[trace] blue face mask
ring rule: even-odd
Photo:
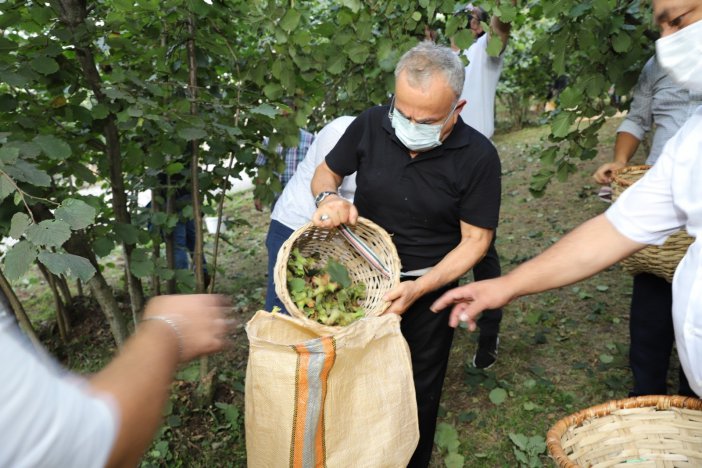
[[[393,128],[398,139],[411,151],[421,152],[430,150],[441,145],[441,131],[446,123],[452,115],[457,105],[458,99],[454,104],[446,119],[440,124],[417,124],[413,123],[394,108],[394,96],[390,107],[389,116]]]

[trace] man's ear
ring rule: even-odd
[[[464,107],[467,103],[467,100],[465,99],[461,99],[457,104],[455,110],[455,112],[461,113]]]

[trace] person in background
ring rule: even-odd
[[[311,186],[317,207],[312,219],[316,227],[331,228],[343,223],[354,224],[359,215],[369,219],[385,229],[391,236],[402,264],[401,283],[383,297],[391,303],[386,313],[402,314],[400,326],[410,350],[418,412],[420,440],[408,466],[427,467],[431,458],[438,410],[453,334],[447,322],[449,310],[435,316],[427,307],[480,260],[487,251],[498,222],[501,186],[501,168],[496,149],[487,138],[463,123],[459,114],[466,101],[460,98],[465,70],[459,58],[450,48],[424,41],[404,54],[395,68],[395,95],[390,104],[367,109],[352,122],[337,144],[316,169]],[[353,204],[337,194],[343,178],[355,173],[357,186]]]
[[[285,167],[282,173],[277,174],[281,184],[281,189],[284,189],[296,171],[298,164],[302,161],[314,139],[314,135],[305,129],[299,129],[299,139],[297,147],[285,148],[279,145],[275,150],[277,154],[283,158],[285,163]],[[265,155],[259,154],[256,160],[256,165],[261,166],[265,164],[267,159]],[[254,201],[255,207],[257,211],[263,211],[263,206],[262,201],[257,198]],[[272,210],[281,193],[276,193],[271,207]],[[264,145],[269,145],[267,136],[264,140]]]
[[[265,306],[265,310],[272,311],[274,307],[278,307],[283,314],[288,312],[275,291],[274,270],[278,253],[283,244],[292,234],[296,230],[310,221],[315,210],[314,199],[310,191],[310,184],[316,168],[335,145],[354,118],[350,116],[342,116],[330,122],[316,135],[305,156],[288,182],[273,209],[266,239],[266,246],[268,253],[268,281]],[[355,176],[346,177],[339,188],[339,192],[342,197],[352,201],[356,187]]]
[[[116,357],[102,370],[85,379],[62,370],[45,356],[32,349],[20,334],[10,314],[4,309],[0,310],[0,399],[3,403],[0,413],[0,467],[38,466],[77,467],[111,467],[136,466],[159,426],[163,410],[177,366],[194,358],[219,351],[226,345],[232,323],[224,317],[229,304],[220,296],[212,295],[157,296],[147,303],[142,321]]]
[[[488,139],[492,138],[494,132],[495,100],[496,90],[503,66],[503,56],[509,37],[511,25],[500,20],[496,15],[491,20],[484,9],[469,4],[458,13],[468,15],[468,25],[476,41],[463,53],[469,61],[465,69],[465,76],[461,99],[467,100],[460,115],[464,122],[480,132]],[[498,353],[500,325],[503,313],[502,308],[484,312],[479,320],[478,325],[480,330],[477,348],[471,361],[476,368],[487,369],[496,363]],[[473,275],[475,280],[491,279],[501,276],[501,268],[499,256],[495,246],[496,232],[485,257],[473,267]],[[489,55],[487,51],[490,32],[483,29],[483,24],[488,24],[502,42],[502,49],[497,57]],[[459,51],[452,39],[452,49]]]
[[[651,165],[656,163],[666,143],[692,115],[697,107],[702,106],[702,93],[695,93],[677,85],[653,56],[646,62],[634,89],[629,112],[617,130],[613,161],[601,165],[593,175],[597,183],[607,187],[612,181],[613,172],[626,166],[636,152],[642,139],[655,125],[650,152],[645,163]],[[630,313],[630,346],[629,359],[634,381],[630,396],[666,394],[668,370],[674,339],[672,314],[672,286],[666,279],[649,273],[642,273],[634,276]],[[693,395],[682,369],[679,373],[678,394],[683,395]]]
[[[656,163],[639,181],[624,192],[606,212],[582,224],[544,252],[500,278],[472,283],[447,292],[432,305],[432,309],[442,316],[446,307],[454,304],[448,324],[454,327],[464,321],[472,331],[476,328],[475,318],[484,310],[500,307],[519,297],[571,284],[593,275],[649,244],[661,245],[670,234],[684,227],[694,240],[676,270],[673,281],[673,322],[679,358],[691,388],[697,395],[702,396],[702,258],[702,197],[700,191],[702,176],[702,108],[698,108],[692,116],[666,144]],[[665,71],[680,86],[696,93],[702,92],[702,6],[702,0],[653,0],[653,16],[661,31],[661,38],[656,41],[656,58]]]

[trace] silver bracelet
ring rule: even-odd
[[[161,321],[169,325],[175,334],[178,341],[178,347],[179,361],[183,361],[182,360],[184,353],[183,336],[175,321],[170,318],[162,316],[151,316],[142,319],[142,322],[148,321],[152,320]]]

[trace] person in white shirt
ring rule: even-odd
[[[490,140],[494,133],[495,99],[496,91],[504,63],[504,53],[512,26],[493,15],[491,20],[484,9],[469,4],[460,13],[469,15],[469,26],[475,40],[463,53],[468,60],[461,99],[466,99],[467,102],[460,114],[465,123],[479,131]],[[490,56],[487,50],[490,37],[490,31],[485,31],[482,26],[490,21],[490,29],[501,39],[502,49],[497,56]],[[453,50],[459,50],[455,44],[452,39],[452,46]]]
[[[315,137],[305,156],[290,179],[276,203],[271,214],[271,220],[266,239],[266,245],[268,252],[268,283],[264,309],[271,312],[274,307],[278,307],[282,313],[287,313],[283,304],[276,294],[274,280],[274,270],[278,253],[284,242],[299,228],[309,222],[316,208],[310,187],[311,180],[317,167],[336,144],[355,117],[349,116],[341,116],[328,123]],[[356,188],[355,174],[345,178],[339,189],[339,194],[352,202]]]
[[[485,9],[469,4],[458,13],[468,15],[468,25],[475,39],[469,48],[462,53],[468,58],[468,64],[465,68],[464,84],[461,98],[467,101],[460,115],[465,123],[477,130],[489,139],[493,136],[494,130],[495,98],[496,90],[503,66],[503,57],[511,29],[510,24],[502,21],[495,15],[490,21]],[[478,322],[480,332],[477,346],[472,362],[475,367],[485,369],[494,365],[497,359],[500,325],[503,313],[502,308],[484,312]],[[495,246],[497,236],[495,232],[490,246],[484,258],[473,267],[473,276],[476,281],[495,278],[501,276],[501,268],[499,256]],[[502,43],[502,49],[497,56],[489,55],[487,49],[491,31],[485,31],[483,25],[489,22],[491,30],[498,36]],[[452,39],[452,50],[459,51]]]
[[[0,402],[0,467],[71,467],[136,466],[159,426],[164,405],[170,393],[171,384],[177,366],[196,357],[221,350],[228,342],[227,335],[233,323],[223,316],[228,304],[222,297],[214,295],[158,296],[147,303],[142,321],[116,357],[102,370],[86,379],[64,371],[43,352],[32,349],[22,335],[5,307],[0,307]]]
[[[519,297],[567,285],[589,277],[650,244],[661,245],[671,233],[683,228],[695,239],[677,268],[673,281],[673,318],[677,348],[683,369],[694,392],[702,397],[702,243],[700,239],[702,226],[702,107],[696,112],[666,144],[657,162],[642,179],[622,194],[606,213],[584,223],[541,254],[501,278],[469,284],[449,291],[435,302],[431,309],[439,311],[454,302],[449,325],[455,326],[464,321],[472,331],[476,328],[476,317],[484,310],[499,307]],[[654,17],[661,30],[661,38],[656,41],[656,57],[660,64],[679,85],[695,92],[702,91],[702,6],[702,0],[653,0]]]

